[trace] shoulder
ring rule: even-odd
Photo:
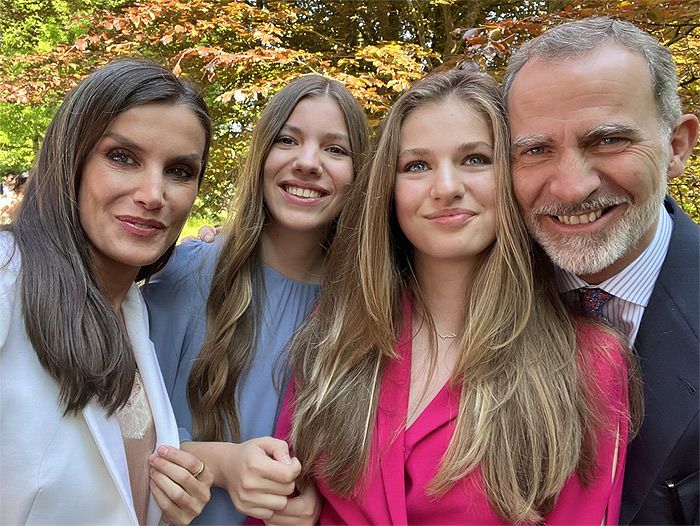
[[[700,225],[696,224],[688,215],[672,198],[667,196],[664,202],[664,207],[673,221],[672,241],[681,241],[688,242],[695,241],[689,248],[697,254],[698,250],[698,244],[700,241]]]
[[[19,272],[20,266],[20,252],[14,240],[14,237],[11,232],[5,231],[0,231],[0,269],[3,273],[7,272],[15,274]]]
[[[181,296],[185,298],[194,294],[208,294],[208,289],[216,266],[216,262],[221,249],[221,242],[207,243],[196,241],[191,241],[177,245],[167,265],[159,272],[150,278],[147,284],[142,288],[145,298],[149,305],[160,297],[172,299],[176,296]]]
[[[8,232],[0,232],[0,297],[3,306],[8,308],[17,292],[18,279],[21,267],[21,261],[19,249],[15,243],[12,234]]]
[[[218,240],[213,243],[207,243],[200,241],[190,241],[177,245],[170,259],[164,269],[154,276],[161,279],[187,276],[196,271],[206,271],[215,267],[216,261],[221,250],[222,242]]]
[[[20,259],[19,250],[14,242],[13,236],[8,232],[0,232],[0,348],[4,345],[8,337],[13,318],[19,314],[18,280],[20,268]]]
[[[208,244],[200,242],[187,242],[177,246],[171,258],[165,268],[155,275],[140,289],[148,309],[150,337],[155,347],[166,384],[171,391],[180,374],[189,374],[189,369],[180,368],[180,363],[184,356],[192,354],[194,358],[199,351],[205,334],[205,312],[212,277],[220,249],[220,243]]]
[[[679,221],[691,230],[695,232],[700,232],[700,225],[694,222],[685,210],[671,197],[667,195],[664,200],[663,206],[674,221],[674,222]]]

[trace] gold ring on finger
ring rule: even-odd
[[[199,477],[203,472],[205,468],[205,463],[204,461],[200,459],[200,465],[198,469],[195,473],[192,474],[195,479],[198,479]]]

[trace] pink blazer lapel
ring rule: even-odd
[[[405,477],[405,430],[410,382],[411,354],[411,327],[412,327],[410,302],[406,300],[404,324],[397,346],[398,359],[391,360],[387,365],[382,382],[376,424],[376,439],[374,446],[378,458],[387,506],[392,524],[407,524]]]
[[[444,436],[447,440],[437,452],[436,465],[440,462],[442,456],[447,449],[453,433],[459,410],[461,389],[459,385],[453,386],[448,383],[442,388],[406,432],[405,443],[407,458],[409,457],[413,448],[423,440],[430,439],[433,434],[440,433],[443,427],[448,426],[452,428],[449,434]]]

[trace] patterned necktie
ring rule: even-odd
[[[602,309],[605,304],[614,297],[614,296],[599,288],[580,288],[575,290],[579,299],[579,306],[582,313],[606,324],[612,326],[611,321],[603,314]]]

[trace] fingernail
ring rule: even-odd
[[[208,234],[204,236],[204,240],[207,242],[212,242],[214,238],[213,237],[212,235]]]
[[[158,449],[158,453],[162,456],[163,456],[167,455],[168,451],[168,450],[167,446],[160,446]]]
[[[285,455],[282,459],[283,463],[288,464],[286,465],[292,464],[292,460],[290,456],[289,455]]]
[[[154,465],[158,457],[158,455],[154,453],[155,454],[151,454],[148,458],[149,463]]]

